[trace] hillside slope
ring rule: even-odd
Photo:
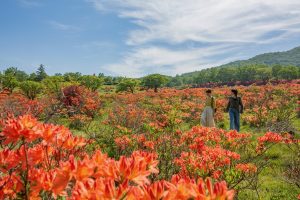
[[[175,86],[187,84],[204,84],[210,82],[223,82],[246,81],[251,81],[277,79],[285,79],[289,80],[296,79],[300,78],[300,46],[295,48],[288,51],[282,52],[277,52],[261,54],[247,60],[242,60],[233,62],[223,65],[216,67],[205,69],[198,71],[186,73],[179,76],[174,77],[171,81],[170,86]]]
[[[273,65],[278,64],[283,65],[287,65],[300,66],[300,46],[295,48],[288,51],[283,52],[279,52],[267,53],[261,54],[247,60],[244,60],[232,62],[224,65],[219,66],[221,67],[232,66],[243,66],[251,64],[258,64]]]

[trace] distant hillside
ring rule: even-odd
[[[247,60],[236,61],[223,65],[219,66],[221,67],[232,66],[243,66],[251,64],[258,64],[273,65],[277,64],[282,65],[287,65],[300,66],[300,47],[296,47],[296,48],[283,52],[279,52],[267,53],[261,54]]]
[[[256,56],[247,60],[242,60],[233,62],[220,66],[187,73],[174,77],[169,84],[171,86],[177,86],[187,84],[199,85],[208,83],[209,82],[218,83],[222,82],[224,83],[238,81],[254,81],[261,80],[266,81],[272,79],[285,79],[289,80],[296,79],[300,78],[300,46],[295,48],[288,51],[282,52],[267,53]]]

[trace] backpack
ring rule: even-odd
[[[232,96],[231,107],[232,107],[239,111],[241,114],[242,110],[240,109],[242,109],[240,105],[241,99],[240,97],[234,98]]]

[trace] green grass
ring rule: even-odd
[[[285,181],[283,173],[284,171],[284,164],[289,154],[287,148],[282,145],[277,145],[268,151],[268,155],[270,159],[270,165],[264,169],[260,175],[259,180],[260,185],[259,189],[259,193],[260,199],[255,192],[251,191],[244,191],[239,194],[238,199],[256,199],[273,200],[282,199],[286,200],[291,199],[295,199],[300,193],[300,189],[295,186],[290,184]]]
[[[297,135],[299,136],[300,134],[300,119],[298,118],[297,118],[293,120],[293,126],[295,127]]]
[[[290,158],[290,150],[284,145],[274,145],[267,153],[268,158],[269,157],[270,161],[270,165],[263,170],[259,177],[259,185],[258,196],[255,191],[245,190],[238,194],[237,199],[244,200],[292,200],[297,199],[297,197],[300,193],[300,189],[294,185],[287,183],[284,177],[284,169],[286,161]],[[241,132],[249,133],[253,134],[255,138],[261,136],[266,131],[263,129],[261,129],[243,125],[241,128]],[[300,119],[296,119],[292,122],[296,130],[296,137],[299,137],[300,133]],[[228,114],[225,114],[224,125],[225,125],[224,129],[229,130],[229,118]]]
[[[285,145],[277,144],[272,147],[272,148],[268,150],[267,155],[270,160],[270,165],[264,168],[262,172],[259,177],[259,198],[255,191],[244,191],[238,194],[238,199],[245,200],[253,200],[257,199],[268,200],[282,200],[297,199],[297,197],[300,193],[300,188],[298,188],[294,185],[290,184],[285,180],[284,173],[284,169],[286,161],[290,158],[290,151]],[[253,130],[249,132],[251,132],[257,137],[262,134],[258,132],[253,132]],[[242,127],[242,130],[247,130],[249,127]]]

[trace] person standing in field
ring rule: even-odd
[[[208,89],[206,92],[206,96],[205,107],[203,112],[201,116],[201,125],[207,127],[215,127],[214,114],[216,106],[215,99],[212,95],[212,90]]]
[[[241,99],[242,98],[238,96],[238,92],[236,89],[231,89],[232,95],[233,96],[229,97],[228,104],[226,110],[229,114],[230,120],[230,130],[237,130],[239,133],[240,129],[240,114],[242,114],[244,109],[243,104]]]

